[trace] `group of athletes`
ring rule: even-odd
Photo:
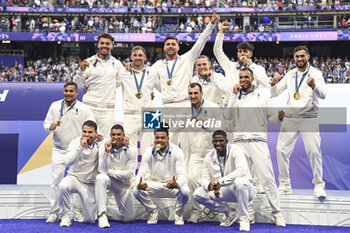
[[[237,62],[231,62],[223,50],[224,35],[231,23],[223,22],[214,44],[214,53],[226,76],[213,71],[209,59],[201,53],[213,29],[220,20],[219,15],[214,12],[208,25],[191,49],[183,55],[179,55],[179,40],[175,37],[167,37],[164,42],[165,59],[159,60],[152,66],[145,66],[146,52],[142,46],[133,46],[130,57],[132,62],[125,66],[111,55],[114,38],[105,32],[98,37],[98,53],[82,61],[74,79],[64,85],[64,99],[52,103],[44,123],[45,130],[53,133],[51,208],[47,223],[57,222],[61,218],[60,226],[70,227],[72,220],[93,223],[97,220],[100,228],[109,227],[107,208],[108,193],[113,193],[118,208],[113,215],[118,221],[129,222],[135,221],[134,198],[142,204],[149,214],[148,224],[156,224],[160,210],[151,198],[176,198],[174,218],[176,225],[183,225],[185,205],[189,205],[190,215],[188,222],[197,223],[204,220],[202,212],[204,208],[220,214],[221,226],[227,227],[239,220],[240,231],[250,231],[250,223],[254,223],[254,210],[252,202],[257,193],[265,193],[270,207],[274,223],[278,226],[286,225],[280,205],[279,195],[292,194],[289,173],[289,160],[299,133],[303,137],[306,153],[310,160],[313,173],[314,193],[317,198],[326,198],[325,184],[322,178],[322,161],[317,119],[318,100],[326,97],[326,87],[321,72],[309,64],[310,55],[307,46],[297,46],[294,51],[296,68],[291,70],[283,77],[277,74],[269,80],[263,67],[252,62],[253,47],[250,43],[242,42],[237,45]],[[160,91],[164,110],[175,113],[177,108],[187,108],[193,120],[202,122],[210,118],[222,118],[232,122],[228,129],[208,129],[204,127],[194,132],[184,132],[180,129],[169,132],[168,127],[161,127],[152,132],[142,131],[142,108],[153,107],[154,89]],[[268,146],[267,123],[282,123],[277,145],[277,156],[279,171],[279,187],[277,188]],[[114,123],[116,89],[122,86],[123,104],[123,126]],[[288,93],[287,108],[283,111],[274,112],[271,107],[271,96],[276,97],[286,89]],[[86,90],[82,102],[77,101],[78,87],[85,84]],[[141,165],[135,178],[138,161],[138,138],[142,156]],[[251,179],[253,170],[255,179]],[[69,170],[65,176],[66,166]],[[196,71],[193,77],[194,66]]]

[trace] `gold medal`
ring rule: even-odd
[[[202,77],[203,76],[208,75],[208,71],[206,70],[200,70],[199,73]]]
[[[143,95],[141,91],[139,91],[135,94],[138,99],[140,99],[142,96]]]
[[[245,56],[241,56],[239,60],[242,62],[246,60],[248,58]]]
[[[161,144],[156,144],[155,146],[155,150],[158,151],[161,149]]]
[[[59,119],[56,121],[57,126],[61,126],[62,125],[62,121],[63,120]]]
[[[300,97],[300,93],[299,92],[295,92],[294,95],[294,99],[298,100]]]
[[[167,82],[167,83],[170,87],[173,83],[173,79],[168,79]]]

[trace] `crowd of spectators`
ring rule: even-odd
[[[97,16],[65,17],[48,17],[44,16],[23,18],[23,22],[19,22],[18,18],[12,16],[8,17],[2,16],[0,22],[0,32],[6,32],[10,31],[15,32],[27,31],[32,32],[51,32],[70,33],[74,32],[100,33],[104,32],[109,33],[198,33],[202,32],[210,21],[210,16],[183,16],[178,18],[178,22],[168,22],[156,16],[124,17],[105,17]],[[281,30],[294,30],[296,25],[292,24],[289,27],[277,25],[274,17],[264,17],[259,19],[251,18],[251,25],[243,28],[243,18],[224,18],[222,19],[232,23],[228,33],[245,32],[277,32]],[[338,15],[338,25],[337,29],[342,30],[349,30],[350,26],[350,15]],[[298,23],[303,24],[302,28],[308,28],[306,29],[329,27],[322,25],[315,27],[318,24],[307,18],[303,21]],[[220,25],[215,29],[214,34],[220,27]]]
[[[101,8],[141,7],[144,8],[175,8],[188,7],[193,8],[204,7],[208,8],[215,7],[247,7],[269,6],[267,7],[276,6],[306,6],[319,4],[320,5],[334,5],[349,4],[349,0],[128,0],[58,0],[1,0],[0,3],[3,6],[20,6],[43,7],[78,7]]]
[[[64,82],[71,81],[81,61],[78,57],[67,57],[66,59],[62,58],[61,60],[49,58],[47,59],[40,59],[35,61],[29,60],[24,67],[20,64],[16,63],[13,67],[5,67],[2,60],[0,63],[0,81],[31,82]],[[314,66],[321,70],[327,83],[350,83],[350,59],[347,57],[343,58],[317,57],[313,57],[310,62]],[[294,68],[294,64],[292,58],[253,58],[254,62],[264,66],[268,76],[271,78],[276,71],[284,75],[290,69]],[[214,58],[210,58],[213,65],[213,69],[217,72],[224,73],[220,66]],[[153,55],[147,62],[148,66],[152,64],[157,60],[157,56]],[[128,57],[123,59],[119,58],[125,64],[130,61]],[[234,61],[233,57],[231,60]]]

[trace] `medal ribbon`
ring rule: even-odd
[[[140,83],[140,86],[138,83],[136,75],[134,69],[133,72],[134,78],[136,86],[138,92],[140,92],[143,84],[144,78],[146,73],[146,69],[144,69],[142,75]]]
[[[164,157],[168,154],[170,149],[170,146],[169,143],[165,151],[165,152],[162,153],[160,150],[156,151],[155,149],[155,145],[152,150],[152,154],[154,157],[158,154],[162,157]]]
[[[124,144],[120,146],[117,150],[112,147],[111,151],[109,151],[113,154],[119,154],[121,151],[125,146]]]
[[[231,153],[230,152],[230,145],[227,145],[227,151],[224,157],[223,166],[221,166],[221,162],[219,161],[221,161],[217,152],[217,156],[219,164],[220,169],[221,177],[224,177],[224,171],[226,162],[227,154]]]
[[[178,58],[177,56],[174,62],[170,73],[168,65],[168,61],[166,58],[166,66],[168,75],[168,79],[172,79],[173,74],[175,67],[175,66],[177,62]]]
[[[241,99],[242,95],[247,95],[253,92],[254,92],[254,87],[253,89],[247,92],[243,93],[243,92],[241,89],[238,97],[238,99]]]
[[[63,113],[64,103],[65,100],[63,100],[61,104],[60,114],[60,118],[58,119],[62,119],[63,116],[74,107],[77,101],[74,102],[65,113]]]
[[[204,99],[202,99],[201,106],[200,104],[199,110],[197,114],[195,114],[194,109],[194,108],[195,107],[191,106],[192,114],[192,118],[197,118],[200,114],[202,110],[203,102],[204,104]]]
[[[299,84],[298,83],[298,70],[296,73],[295,86],[296,92],[299,92],[299,89],[303,81],[308,73],[310,69],[310,64],[307,71],[307,72],[303,74]]]

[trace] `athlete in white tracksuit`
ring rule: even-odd
[[[226,150],[225,156],[219,156],[218,152],[214,149],[205,156],[202,170],[201,181],[201,186],[196,189],[194,193],[195,200],[212,210],[218,212],[225,213],[226,218],[230,218],[233,211],[228,202],[236,202],[238,206],[239,219],[241,223],[246,221],[249,226],[248,211],[248,203],[253,200],[256,194],[256,189],[250,181],[251,179],[250,173],[245,152],[237,146],[233,144],[225,144]],[[217,183],[221,185],[219,197],[215,195],[214,190],[210,189],[210,184],[217,184]],[[227,219],[228,223],[224,224],[222,222],[221,226],[228,226],[233,224],[234,219]]]
[[[287,109],[285,111],[285,117],[282,124],[277,144],[277,158],[279,170],[279,178],[280,186],[290,187],[289,168],[289,159],[293,151],[294,145],[300,133],[304,142],[306,153],[310,161],[313,174],[313,183],[315,186],[315,195],[318,197],[325,197],[324,188],[325,184],[322,178],[323,174],[322,165],[322,158],[320,146],[321,140],[319,133],[319,128],[317,119],[318,113],[319,98],[323,100],[326,96],[326,87],[324,79],[320,71],[313,67],[308,62],[309,54],[303,48],[293,54],[298,66],[298,67],[288,72],[277,84],[272,83],[271,94],[273,97],[277,96],[287,89],[288,93]],[[296,89],[296,77],[299,86],[298,91]],[[299,98],[294,98],[297,91],[299,94]],[[304,70],[301,72],[299,66],[303,66]],[[319,187],[321,192],[318,192],[317,187]],[[303,75],[305,77],[303,82],[302,79]]]
[[[136,179],[134,191],[135,198],[143,205],[150,214],[149,224],[153,224],[157,223],[158,215],[157,207],[151,199],[151,197],[162,198],[176,198],[175,213],[175,224],[179,225],[183,225],[183,218],[184,208],[190,196],[190,192],[187,183],[184,158],[182,150],[174,144],[169,142],[169,139],[166,133],[157,131],[155,135],[155,140],[157,144],[161,145],[161,149],[157,151],[156,146],[148,147],[143,156],[139,172]],[[170,181],[174,182],[175,186],[169,186]],[[164,137],[162,138],[158,140],[157,137]]]
[[[145,149],[153,143],[153,132],[146,132],[142,130],[143,125],[142,121],[143,117],[143,108],[153,108],[152,95],[154,88],[159,89],[156,83],[158,80],[158,74],[155,69],[144,65],[146,58],[146,54],[143,47],[139,46],[135,46],[132,50],[131,55],[131,59],[133,60],[131,72],[124,70],[118,74],[118,78],[117,87],[121,85],[122,86],[123,102],[123,109],[124,115],[123,124],[125,131],[125,133],[129,138],[131,144],[136,145],[140,136],[140,144],[141,154],[143,154]],[[137,95],[139,90],[141,94]]]
[[[58,220],[59,207],[58,204],[58,185],[63,178],[66,170],[65,160],[69,143],[80,135],[83,123],[88,120],[95,120],[89,108],[76,99],[77,89],[76,92],[73,84],[68,83],[68,85],[66,84],[64,95],[72,95],[66,97],[70,105],[68,107],[66,100],[64,99],[53,102],[50,107],[44,121],[44,129],[48,132],[53,132],[53,145],[51,169],[52,173],[52,178],[50,198],[50,202],[51,206],[50,210],[50,214],[55,216],[49,222],[54,222]],[[60,126],[56,125],[58,120],[60,120]],[[74,207],[79,206],[79,204],[75,203]],[[76,93],[76,94],[70,94],[69,91]]]
[[[113,148],[108,155],[105,151],[105,146],[101,148],[102,159],[99,165],[99,176],[97,174],[95,188],[96,200],[98,211],[98,216],[100,216],[107,212],[106,206],[107,200],[107,190],[111,190],[113,193],[120,212],[113,216],[118,216],[118,220],[125,222],[135,221],[133,198],[131,187],[131,182],[133,182],[137,165],[137,158],[138,154],[136,146],[130,145],[126,145],[122,144],[119,148],[113,147]],[[110,138],[103,143],[109,142]]]
[[[234,143],[247,153],[250,159],[250,168],[254,163],[254,168],[256,173],[259,178],[264,189],[269,203],[272,209],[272,215],[274,216],[277,226],[285,226],[284,220],[281,214],[280,203],[271,160],[267,142],[267,127],[268,123],[276,124],[280,122],[279,116],[271,110],[270,92],[265,89],[255,89],[252,83],[253,80],[251,70],[248,68],[240,71],[240,84],[238,84],[234,87],[235,91],[229,100],[229,101],[225,114],[226,119],[233,119]]]
[[[221,32],[217,34],[216,39],[214,45],[214,54],[218,62],[224,71],[225,72],[225,76],[228,81],[228,83],[230,86],[230,90],[232,90],[233,86],[239,82],[238,72],[241,65],[239,62],[232,62],[226,55],[223,50],[223,45],[224,33]],[[267,76],[264,68],[257,64],[253,63],[248,67],[253,71],[254,75],[254,80],[253,84],[257,87],[267,87],[269,84],[269,80],[268,76]],[[240,56],[241,52],[237,55]]]
[[[188,101],[188,96],[187,89],[188,85],[191,81],[193,74],[193,68],[198,56],[200,55],[203,49],[215,26],[215,23],[219,20],[219,16],[215,13],[214,13],[210,22],[190,50],[182,55],[178,55],[179,47],[179,40],[175,37],[168,37],[164,43],[164,50],[166,54],[166,59],[157,61],[152,67],[158,71],[159,77],[159,81],[162,95],[163,111],[167,111],[168,115],[176,114],[176,108],[183,107],[184,102]],[[176,144],[180,142],[178,133],[174,133],[171,137],[171,141]]]
[[[214,45],[214,54],[218,62],[223,69],[224,70],[226,78],[231,91],[235,84],[239,83],[239,69],[243,67],[249,67],[253,72],[254,77],[253,84],[256,87],[267,87],[269,84],[269,79],[263,66],[253,63],[251,59],[253,55],[253,51],[254,47],[250,43],[246,42],[242,42],[237,45],[237,57],[240,62],[232,62],[226,55],[223,50],[223,46],[224,34],[226,30],[230,25],[226,22],[223,22],[221,26],[220,31],[217,35]],[[258,185],[258,192],[262,193],[259,177],[256,177],[256,171],[254,175]],[[233,136],[229,133],[229,137]],[[243,61],[242,58],[246,58]]]
[[[85,222],[94,223],[96,219],[95,187],[94,185],[98,171],[98,163],[102,156],[99,156],[99,151],[101,144],[96,141],[97,132],[92,132],[93,127],[86,126],[86,121],[83,127],[83,137],[79,137],[73,140],[69,145],[65,161],[66,165],[70,167],[67,174],[62,180],[59,185],[59,203],[61,212],[60,214],[62,218],[61,226],[70,226],[70,218],[69,214],[70,208],[70,198],[72,193],[78,193],[82,202],[82,210]],[[88,144],[85,139],[86,137],[90,137],[91,142]],[[91,131],[86,133],[86,129]]]
[[[108,137],[110,129],[114,124],[114,120],[116,92],[116,84],[118,72],[124,69],[124,68],[121,62],[112,56],[110,52],[113,47],[113,40],[109,39],[109,36],[99,38],[98,46],[99,50],[98,54],[95,55],[88,58],[82,62],[79,69],[73,79],[79,86],[85,83],[87,90],[83,97],[83,103],[88,105],[94,116],[98,125],[99,129],[103,136]]]
[[[212,69],[211,63],[206,55],[202,55],[198,57],[195,66],[196,70],[196,74],[192,78],[191,83],[198,83],[202,86],[204,99],[208,100],[215,103],[223,108],[227,105],[227,102],[225,96],[230,95],[231,91],[229,87],[227,79],[222,74],[214,72]]]
[[[185,130],[190,132],[185,133],[189,156],[185,158],[187,167],[187,173],[188,185],[192,194],[200,185],[200,179],[202,171],[203,160],[206,154],[213,149],[213,145],[210,143],[212,136],[213,128],[200,128],[194,127],[193,129],[187,128]],[[202,92],[200,84],[196,83],[193,83],[189,86],[188,91],[190,100],[188,108],[191,115],[191,119],[206,121],[220,121],[224,118],[220,107],[216,104],[203,98],[204,93]],[[189,222],[197,223],[200,219],[201,206],[194,200],[192,195],[192,197],[189,203],[191,207],[190,208],[191,214]]]

